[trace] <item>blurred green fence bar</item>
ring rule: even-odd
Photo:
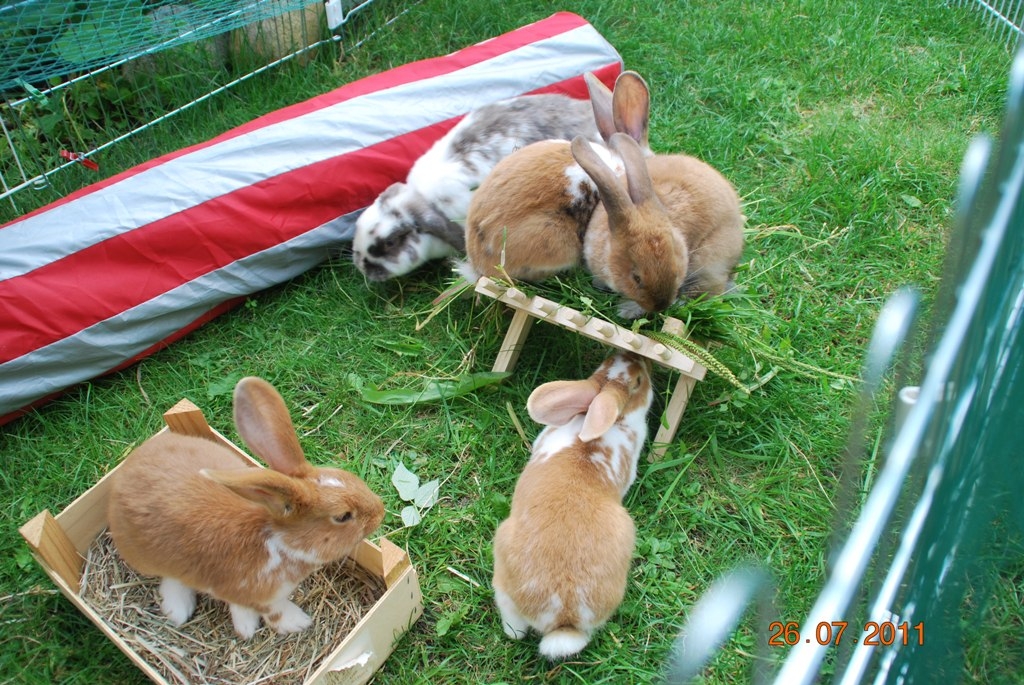
[[[1024,305],[1024,215],[1021,196],[1024,185],[1024,53],[1012,67],[1007,109],[998,145],[986,138],[975,140],[964,159],[954,227],[947,250],[946,267],[930,327],[933,344],[924,361],[925,375],[916,391],[899,394],[916,396],[892,439],[885,461],[817,602],[801,629],[801,635],[817,635],[822,624],[846,623],[846,639],[855,646],[848,658],[839,658],[833,683],[959,683],[964,666],[964,638],[971,630],[983,631],[981,609],[997,575],[1024,559],[1024,348],[1020,342]],[[778,684],[815,682],[828,650],[813,639],[793,647],[776,678]],[[877,547],[888,538],[895,540],[892,554],[880,554]]]

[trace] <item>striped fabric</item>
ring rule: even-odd
[[[610,85],[621,68],[621,57],[594,28],[575,14],[559,14],[446,56],[409,64],[353,83],[247,123],[205,143],[171,153],[89,187],[0,228],[0,425],[74,384],[133,363],[227,310],[247,295],[292,278],[325,259],[329,250],[350,239],[355,216],[389,185],[404,178],[413,161],[470,110],[492,101],[531,92],[562,92],[586,98],[582,74],[591,70]]]

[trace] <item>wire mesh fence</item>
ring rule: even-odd
[[[950,0],[950,4],[955,6],[972,8],[982,13],[987,23],[1009,47],[1016,47],[1024,30],[1024,1],[1020,0]]]
[[[264,2],[244,3],[209,0],[202,2],[144,2],[140,0],[120,0],[83,3],[56,3],[39,0],[26,0],[0,7],[0,24],[5,40],[0,48],[0,88],[5,92],[27,83],[45,83],[52,79],[95,70],[192,42],[214,38],[253,23],[264,22],[265,29],[282,35],[281,48],[286,48],[293,37],[308,45],[318,28],[319,18],[309,0],[272,0]]]
[[[51,0],[24,0],[0,6],[0,187],[0,219],[13,218],[97,179],[97,154],[282,63],[304,64],[352,50],[413,3],[397,0],[197,0],[88,0],[76,3],[58,3]]]

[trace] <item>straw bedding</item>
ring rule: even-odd
[[[304,580],[291,599],[312,617],[313,625],[303,632],[282,636],[263,625],[251,640],[241,640],[234,633],[226,603],[200,595],[194,616],[180,628],[175,628],[159,610],[158,579],[140,576],[123,563],[107,532],[97,537],[88,551],[82,581],[81,596],[133,650],[160,672],[168,682],[189,685],[197,683],[221,684],[278,685],[301,684],[313,673],[385,592],[383,580],[371,574],[349,559],[329,565]]]

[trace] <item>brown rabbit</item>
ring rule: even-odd
[[[590,103],[559,94],[522,95],[485,105],[469,113],[412,165],[404,182],[393,183],[356,220],[352,246],[354,263],[369,280],[380,281],[406,274],[429,261],[465,253],[464,223],[473,192],[501,159],[528,144],[554,138],[570,139],[578,134],[600,141]],[[590,88],[604,87],[610,101],[611,94],[596,77],[589,75],[595,83]]]
[[[282,634],[308,628],[312,619],[288,599],[297,585],[320,566],[346,557],[363,538],[377,529],[384,515],[382,501],[356,476],[344,470],[314,467],[305,459],[285,403],[269,382],[249,376],[238,382],[234,397],[235,427],[251,450],[271,467],[267,469],[248,466],[231,449],[210,440],[163,431],[130,453],[111,483],[108,517],[111,536],[123,560],[141,574],[160,577],[161,609],[175,626],[183,624],[194,612],[197,590],[228,602],[236,634],[245,639],[254,635],[261,619]]]
[[[583,234],[598,202],[597,188],[576,162],[567,140],[546,140],[527,145],[499,162],[474,193],[469,205],[465,233],[467,260],[459,264],[459,271],[473,283],[482,275],[536,281],[578,265],[581,259]],[[590,73],[586,77],[596,126],[606,140],[616,130],[631,135],[648,154],[649,91],[645,82],[636,72],[626,71],[619,74],[612,92]],[[602,146],[595,144],[596,154],[606,155],[609,164],[616,165],[615,156]]]
[[[626,298],[619,311],[625,318],[636,318],[647,312],[663,311],[680,298],[706,293],[718,296],[729,287],[744,246],[740,200],[731,184],[710,165],[687,155],[660,155],[648,158],[631,137],[617,132],[608,142],[621,161],[625,176],[625,185],[619,179],[615,170],[581,137],[572,142],[573,155],[597,187],[601,200],[586,228],[583,251],[585,264],[598,284],[618,292]]]
[[[606,622],[623,600],[635,539],[635,524],[620,502],[636,476],[637,461],[647,435],[646,417],[653,398],[649,360],[629,353],[619,353],[606,360],[588,380],[548,382],[534,390],[526,405],[533,420],[548,425],[534,441],[531,457],[516,485],[509,517],[498,527],[494,541],[494,591],[505,634],[520,640],[530,627],[542,635],[539,652],[552,660],[578,654],[588,643],[593,632]]]

